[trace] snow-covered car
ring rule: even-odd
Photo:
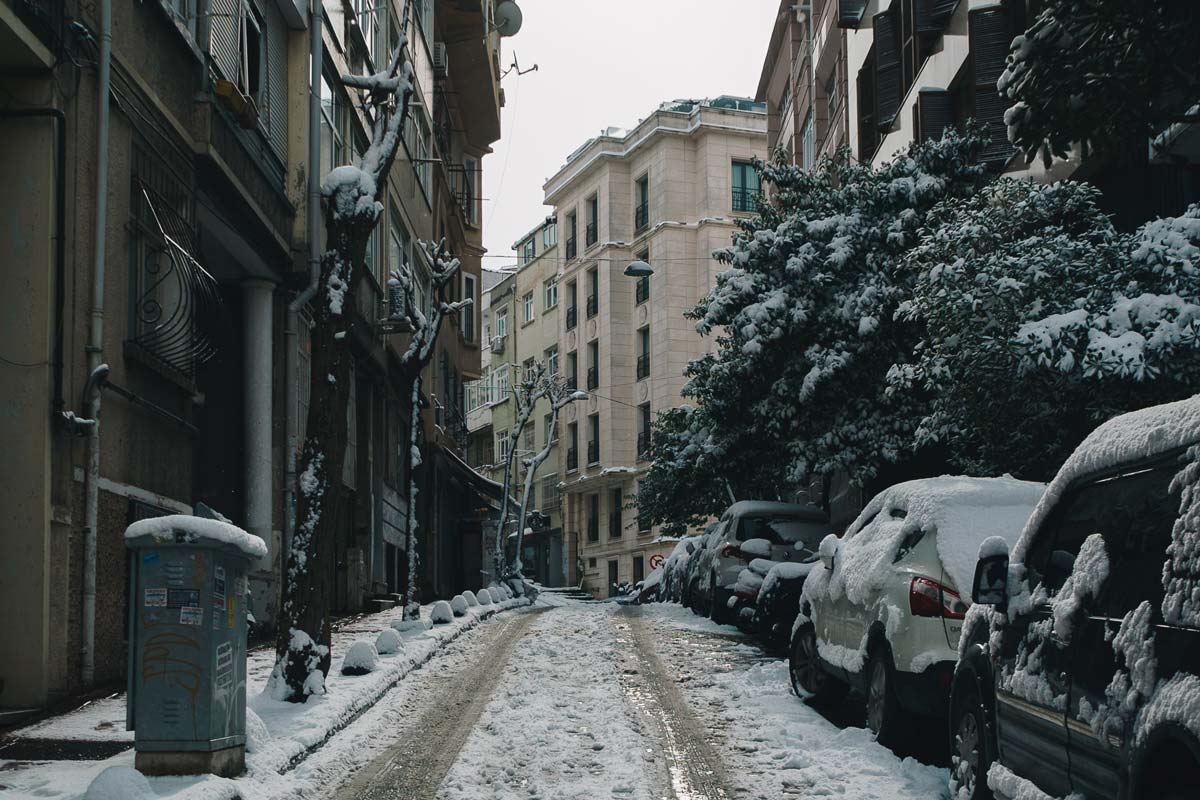
[[[723,524],[719,521],[708,524],[686,565],[681,603],[696,612],[707,615],[710,596],[711,574],[711,567],[720,541]]]
[[[740,571],[738,577],[733,586],[726,605],[739,626],[749,629],[753,619],[760,590],[768,574],[778,563],[767,559],[757,558],[750,561],[749,565]]]
[[[804,585],[802,609],[808,620],[796,625],[789,656],[793,684],[799,692],[830,696],[849,686],[865,694],[868,726],[884,744],[895,744],[913,715],[945,717],[961,628],[980,544],[994,535],[1014,543],[1046,485],[1009,478],[942,477],[898,483],[875,496],[840,540],[831,536],[820,544],[821,568],[811,570]]]
[[[692,554],[698,547],[701,537],[697,536],[690,536],[680,539],[661,566],[662,574],[657,595],[659,602],[679,602],[682,596],[687,564]]]
[[[730,506],[722,516],[706,547],[709,553],[707,580],[701,586],[707,589],[707,610],[715,621],[731,621],[736,618],[731,606],[737,604],[733,591],[741,573],[755,558],[777,562],[800,562],[810,560],[815,554],[821,540],[829,531],[826,512],[812,506],[771,501],[739,501]]]
[[[988,541],[982,546],[972,588],[974,604],[965,621],[960,658],[953,678],[950,713],[951,785],[957,798],[1084,796],[1091,800],[1197,797],[1200,785],[1200,394],[1192,399],[1122,415],[1098,427],[1063,464],[1011,552],[1004,542]]]
[[[758,593],[750,626],[752,631],[770,648],[787,648],[793,625],[799,613],[804,581],[811,570],[820,563],[816,555],[806,562],[787,562],[773,565],[765,577]]]

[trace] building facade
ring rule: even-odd
[[[651,421],[656,413],[680,404],[686,364],[712,347],[683,316],[714,284],[721,267],[711,252],[728,245],[738,217],[753,213],[760,185],[751,160],[767,156],[767,117],[764,105],[744,98],[722,97],[711,100],[664,103],[631,131],[611,129],[583,144],[545,185],[546,204],[553,206],[558,224],[560,332],[558,352],[564,375],[590,397],[567,408],[561,424],[560,472],[569,581],[605,597],[619,584],[639,582],[672,547],[631,508],[639,475],[646,470]],[[636,258],[652,264],[654,275],[640,280],[624,276],[624,268]]]
[[[322,174],[364,152],[369,128],[362,101],[341,87],[340,74],[377,70],[400,39],[400,1],[218,0],[84,3],[71,0],[0,0],[0,80],[0,160],[21,189],[0,199],[6,236],[0,238],[0,270],[13,291],[0,300],[5,408],[0,433],[11,450],[0,464],[0,504],[8,511],[0,535],[0,598],[8,609],[0,636],[26,646],[0,648],[0,708],[38,708],[98,686],[119,685],[127,665],[125,526],[141,517],[194,512],[202,502],[268,542],[269,554],[251,574],[249,605],[264,630],[273,625],[290,536],[295,456],[303,440],[308,388],[308,324],[302,295],[325,234],[320,209],[308,205]],[[453,297],[478,296],[482,253],[478,163],[500,132],[499,35],[486,30],[494,0],[456,4],[417,0],[407,23],[416,81],[411,118],[385,193],[383,214],[368,251],[348,345],[354,360],[337,563],[325,565],[336,588],[334,611],[355,611],[398,590],[408,489],[404,467],[411,413],[398,365],[406,340],[378,333],[388,270],[404,268],[429,285],[419,240],[441,240],[464,261]],[[479,586],[480,528],[489,489],[461,460],[466,434],[463,386],[479,375],[480,316],[477,304],[446,324],[424,382],[420,522],[424,592],[430,596]]]

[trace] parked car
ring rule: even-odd
[[[727,602],[728,613],[738,625],[749,632],[753,632],[752,623],[760,590],[768,573],[780,563],[768,559],[756,558],[750,561],[747,567],[741,570],[731,590],[731,595]]]
[[[801,609],[801,599],[804,582],[812,568],[820,566],[819,558],[815,553],[809,560],[802,562],[787,562],[774,565],[765,577],[757,595],[754,612],[749,626],[768,648],[786,649],[790,640],[792,629]]]
[[[722,528],[722,522],[714,522],[709,524],[686,565],[681,603],[696,612],[707,616],[709,612],[708,603],[711,594],[709,590],[712,564],[719,541]]]
[[[1123,415],[1098,427],[1063,464],[1011,553],[1002,541],[984,542],[971,590],[975,603],[967,619],[961,654],[952,684],[950,725],[953,791],[959,798],[1024,797],[1072,794],[1094,800],[1194,799],[1200,787],[1200,394],[1192,399]]]
[[[718,522],[718,528],[711,533],[705,547],[707,572],[702,577],[696,588],[707,596],[705,605],[711,618],[719,622],[734,621],[737,598],[732,594],[739,575],[755,558],[778,562],[805,561],[815,554],[822,538],[828,531],[828,515],[814,506],[768,501],[739,501],[729,507]]]
[[[688,561],[699,545],[701,536],[689,536],[681,539],[676,545],[661,566],[662,576],[658,592],[658,600],[662,602],[680,602],[682,598]]]
[[[830,536],[819,545],[822,568],[811,571],[804,585],[805,622],[797,627],[789,656],[793,684],[798,692],[832,696],[850,687],[865,695],[868,726],[885,745],[899,742],[914,715],[945,717],[962,620],[968,607],[962,598],[970,588],[980,543],[993,535],[1015,541],[1046,485],[1007,478],[944,477],[909,481],[889,488],[874,497],[840,540]]]

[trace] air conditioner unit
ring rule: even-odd
[[[433,47],[432,54],[432,61],[433,71],[435,78],[444,78],[448,77],[448,50],[446,44],[442,42],[436,42]]]
[[[501,108],[505,107],[506,103],[506,97],[504,88],[501,87],[498,92],[499,104]]]

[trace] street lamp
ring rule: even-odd
[[[653,268],[646,262],[640,259],[632,262],[624,269],[623,274],[628,277],[639,278],[650,277],[653,273]]]
[[[570,399],[574,401],[578,401],[587,400],[588,396],[587,392],[581,390],[577,390],[570,395]]]

